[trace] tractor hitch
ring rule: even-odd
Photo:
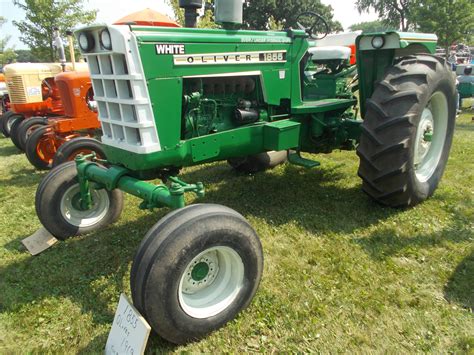
[[[170,187],[163,184],[156,185],[128,176],[129,170],[125,168],[117,166],[112,166],[108,168],[98,165],[95,159],[95,153],[88,155],[78,155],[75,159],[78,175],[78,179],[80,187],[81,199],[80,203],[82,208],[86,210],[92,208],[93,203],[90,191],[91,183],[97,189],[104,188],[111,191],[117,188],[144,200],[140,205],[140,209],[151,209],[164,207],[168,207],[174,209],[178,209],[185,206],[184,194],[187,192],[193,192],[199,197],[203,197],[205,193],[204,185],[199,182],[195,184],[188,184],[175,177],[171,176],[166,179],[171,181]]]

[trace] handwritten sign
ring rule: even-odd
[[[124,294],[121,294],[118,306],[115,315],[112,328],[109,334],[105,350],[106,355],[126,354],[133,355],[144,354],[151,328],[147,322],[139,313]]]
[[[41,228],[32,235],[22,240],[22,244],[27,248],[31,255],[37,255],[54,245],[58,240],[44,228]]]

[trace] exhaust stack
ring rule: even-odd
[[[55,27],[54,29],[53,27],[53,33],[55,44],[58,50],[59,54],[59,59],[63,72],[65,71],[66,67],[66,58],[63,43],[59,33],[59,28]]]
[[[68,39],[70,55],[72,66],[72,70],[75,71],[75,64],[76,60],[75,59],[75,55],[73,39],[73,32],[71,31],[67,31],[66,34]]]
[[[184,15],[185,17],[185,27],[189,27],[193,28],[197,27],[197,21],[198,13],[197,11],[202,8],[202,0],[179,0],[179,6],[184,9],[185,13]]]

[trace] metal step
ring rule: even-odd
[[[301,157],[300,153],[296,152],[288,154],[288,160],[291,164],[304,167],[309,169],[317,167],[321,165],[320,162],[308,159]]]

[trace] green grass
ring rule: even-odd
[[[180,347],[174,347],[155,336],[150,337],[148,351],[237,352],[246,351],[397,352],[474,352],[474,124],[471,120],[472,112],[459,118],[452,153],[442,183],[433,198],[411,210],[396,210],[379,206],[361,192],[357,170],[358,160],[354,152],[340,152],[314,157],[322,162],[321,169],[311,170],[285,165],[269,172],[250,176],[235,175],[224,162],[184,170],[183,179],[190,182],[203,181],[207,187],[207,196],[200,201],[224,204],[242,213],[256,229],[264,245],[265,265],[263,280],[252,305],[235,320],[200,342]],[[0,139],[0,352],[101,352],[105,344],[120,292],[130,295],[129,274],[135,250],[148,229],[168,211],[146,212],[138,210],[138,200],[127,195],[124,214],[117,224],[98,232],[59,243],[41,255],[33,257],[26,252],[20,241],[40,227],[34,208],[35,189],[44,173],[35,171],[7,139]]]

